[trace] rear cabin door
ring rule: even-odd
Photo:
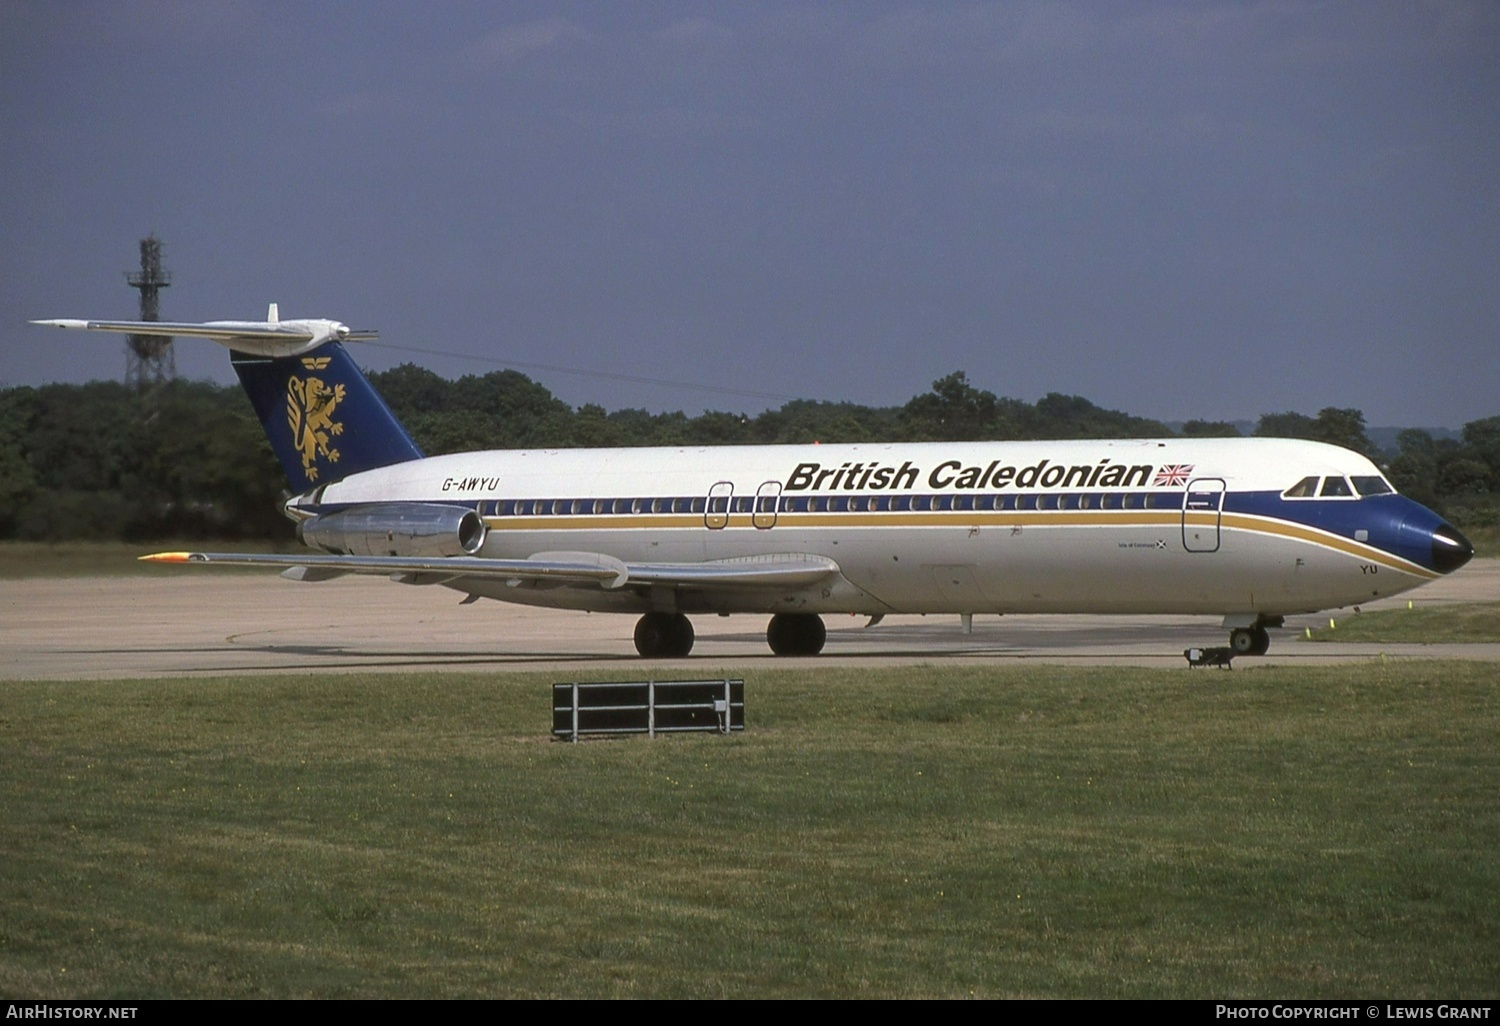
[[[1182,517],[1182,536],[1185,550],[1191,552],[1215,552],[1219,550],[1222,509],[1227,484],[1222,479],[1200,478],[1189,482],[1184,497]]]

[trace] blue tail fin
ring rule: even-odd
[[[271,358],[233,351],[232,363],[295,493],[366,470],[420,458],[424,455],[339,342],[333,341],[301,356]]]

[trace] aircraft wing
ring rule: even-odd
[[[495,559],[476,557],[396,557],[177,552],[164,552],[139,557],[143,561],[184,565],[230,565],[281,568],[289,579],[313,582],[350,574],[384,575],[405,583],[439,583],[462,577],[483,577],[618,589],[627,585],[695,588],[792,587],[813,584],[839,572],[839,566],[829,558],[803,554],[782,554],[685,563],[627,563],[603,554],[576,552],[542,553],[527,559]]]

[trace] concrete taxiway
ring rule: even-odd
[[[318,584],[296,584],[264,572],[171,572],[156,576],[0,580],[0,679],[92,679],[268,673],[527,670],[582,673],[642,667],[632,645],[633,617],[535,609],[486,601],[461,607],[459,594],[443,588],[402,586],[377,578],[345,578]],[[1226,634],[1212,616],[976,616],[972,634],[963,633],[957,616],[893,616],[867,630],[864,618],[827,616],[828,645],[816,660],[783,660],[771,655],[764,640],[765,616],[694,617],[697,641],[691,658],[671,663],[673,673],[697,667],[804,664],[878,665],[927,663],[986,664],[1029,662],[1184,667],[1183,648],[1226,644]],[[1380,657],[1500,660],[1500,644],[1383,645],[1303,642],[1302,628],[1356,615],[1346,610],[1290,619],[1286,630],[1274,632],[1270,655],[1238,659],[1238,665],[1323,663]],[[1368,606],[1500,601],[1500,561],[1490,558],[1397,599]]]

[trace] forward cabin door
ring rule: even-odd
[[[752,521],[755,528],[764,530],[773,527],[777,520],[779,500],[782,488],[781,481],[770,480],[763,483],[757,491],[752,517]]]
[[[711,530],[721,530],[728,524],[733,498],[733,483],[728,481],[718,481],[710,489],[705,505],[705,526]]]
[[[1215,552],[1219,550],[1222,509],[1226,488],[1225,481],[1221,479],[1201,478],[1189,482],[1184,497],[1182,517],[1182,536],[1185,550],[1191,552]]]

